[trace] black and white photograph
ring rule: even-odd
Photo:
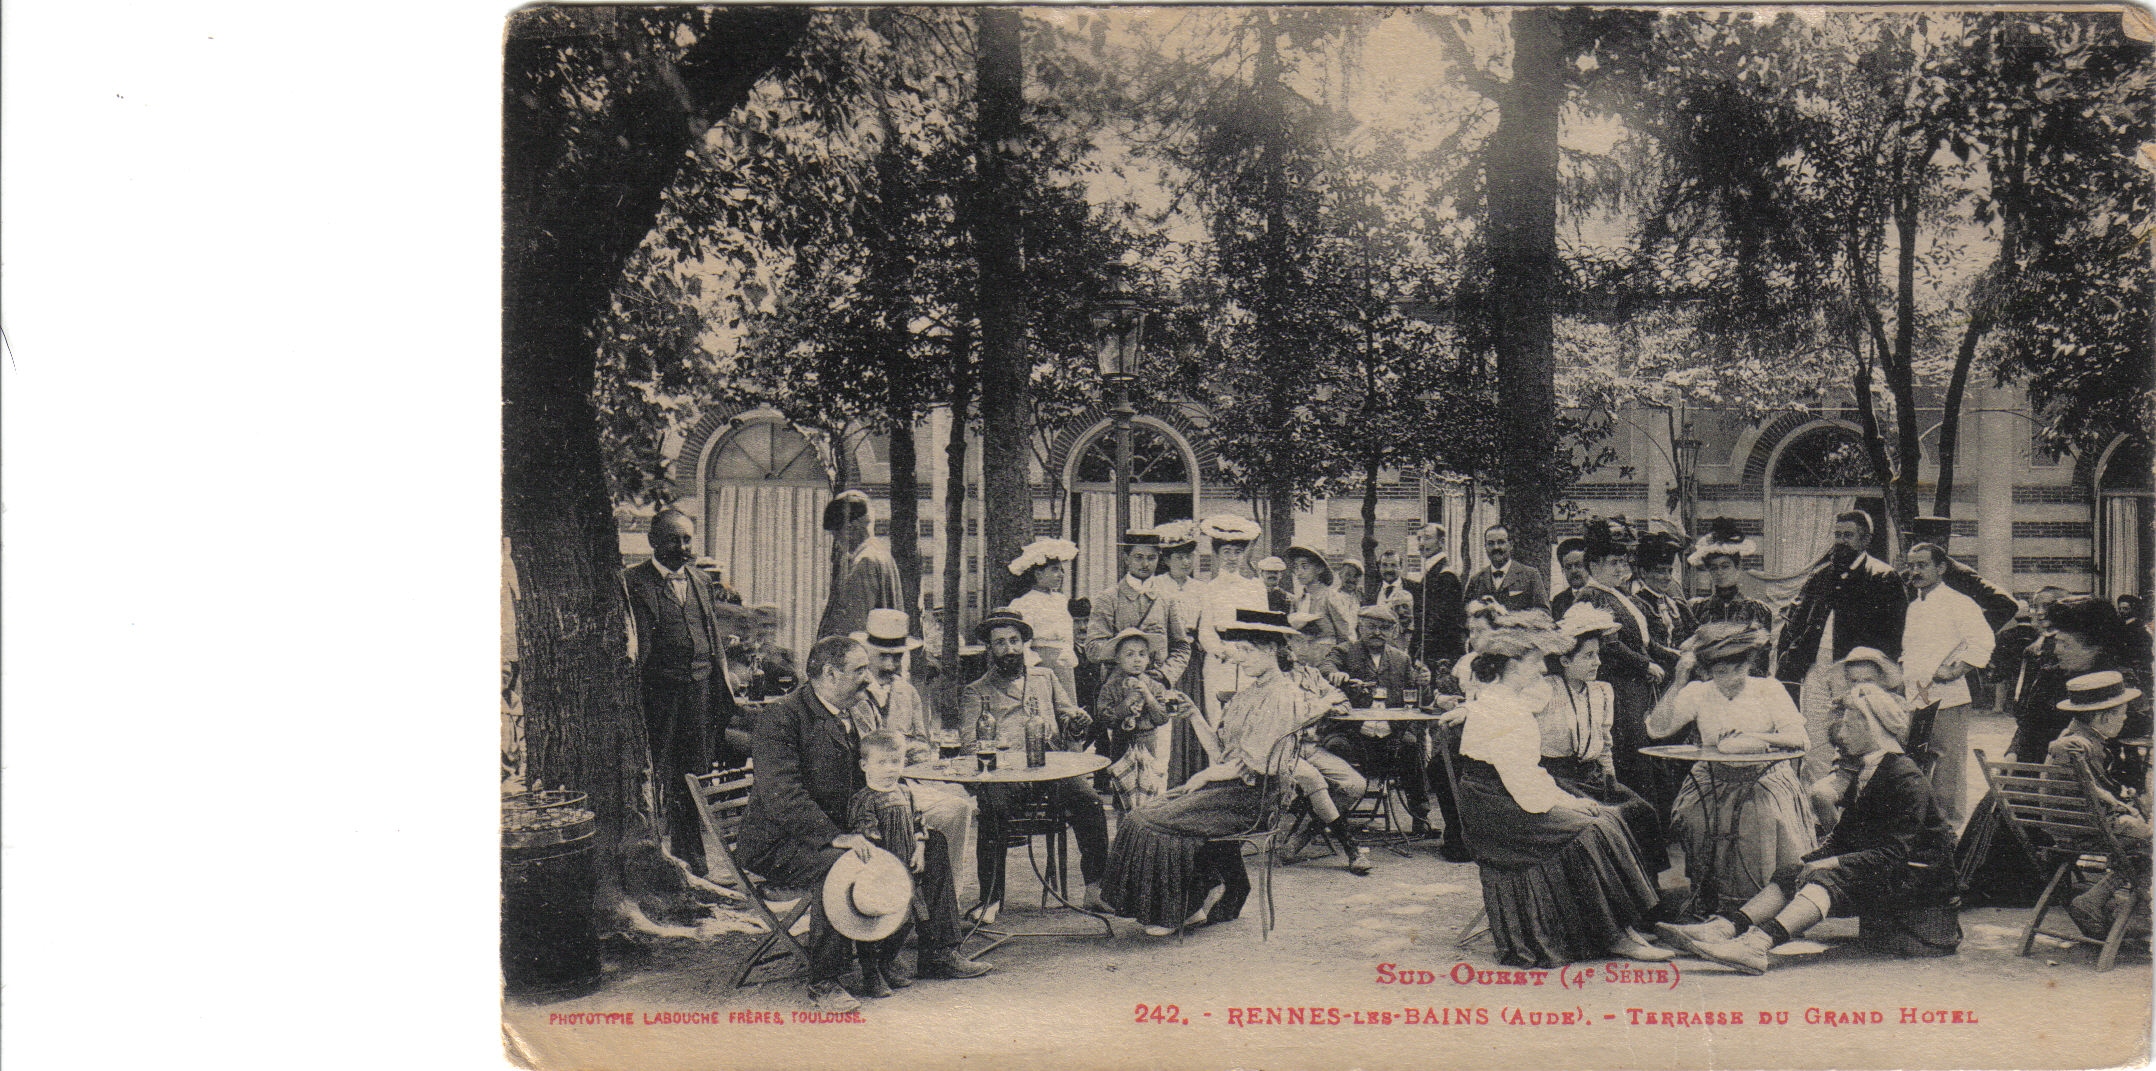
[[[2143,1059],[2149,1010],[2152,41],[2156,22],[2139,7],[1603,8],[1346,6],[522,8],[508,19],[504,66],[503,960],[510,1053],[532,1067],[888,1066],[2097,1067]]]

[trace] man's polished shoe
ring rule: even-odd
[[[888,985],[880,968],[873,966],[863,967],[861,984],[853,990],[857,996],[865,998],[885,998],[893,995],[893,989]]]
[[[960,954],[954,949],[947,949],[927,955],[919,964],[918,977],[922,979],[969,979],[984,975],[995,969],[993,964],[968,958]]]
[[[1709,960],[1733,967],[1748,974],[1761,975],[1767,971],[1771,963],[1770,952],[1740,938],[1736,939],[1700,941],[1695,945],[1694,950],[1697,954]]]
[[[893,989],[903,989],[913,984],[914,976],[901,967],[895,958],[882,966],[882,975],[886,983]]]
[[[840,981],[832,979],[812,982],[807,986],[807,996],[816,1010],[824,1012],[847,1012],[860,1010],[862,1006],[856,998],[846,990]]]

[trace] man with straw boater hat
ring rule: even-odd
[[[851,713],[862,734],[882,729],[898,732],[906,742],[905,760],[909,764],[925,760],[934,752],[934,737],[947,731],[956,736],[956,728],[944,729],[943,720],[905,673],[907,655],[923,647],[923,640],[908,635],[908,615],[895,609],[876,608],[869,612],[866,630],[851,635],[871,653],[870,677]],[[978,807],[972,795],[953,783],[908,780],[905,786],[925,826],[943,834],[949,845],[954,876],[967,856]]]

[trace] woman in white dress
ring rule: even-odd
[[[1218,727],[1227,700],[1243,686],[1246,677],[1219,636],[1218,629],[1237,621],[1237,610],[1269,610],[1266,588],[1249,566],[1248,550],[1263,532],[1256,523],[1235,515],[1216,515],[1201,522],[1199,531],[1214,543],[1214,571],[1211,578],[1191,584],[1197,590],[1188,597],[1196,608],[1195,637],[1204,656],[1203,709],[1211,727]]]
[[[1075,672],[1078,667],[1076,625],[1069,611],[1069,599],[1062,591],[1069,563],[1077,557],[1078,547],[1066,539],[1043,539],[1027,545],[1007,569],[1024,587],[1024,592],[1009,601],[1009,609],[1027,621],[1035,634],[1030,646],[1043,667],[1052,670],[1070,695],[1077,696]]]
[[[1794,758],[1767,763],[1698,762],[1686,777],[1672,806],[1671,831],[1684,846],[1687,871],[1695,891],[1711,883],[1722,902],[1697,905],[1697,910],[1710,913],[1741,905],[1759,891],[1782,865],[1801,862],[1816,846],[1812,816]],[[1804,750],[1809,739],[1803,716],[1779,681],[1749,675],[1755,650],[1768,642],[1765,632],[1743,622],[1729,621],[1704,624],[1687,642],[1672,675],[1674,683],[1645,721],[1649,737],[1667,739],[1696,724],[1701,745],[1731,754]],[[1708,680],[1691,680],[1694,664],[1703,666]]]

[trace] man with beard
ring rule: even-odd
[[[1602,635],[1600,680],[1610,684],[1614,695],[1612,743],[1618,780],[1649,801],[1666,820],[1678,786],[1668,764],[1639,754],[1639,748],[1653,742],[1646,736],[1645,719],[1669,673],[1649,656],[1650,627],[1640,607],[1618,589],[1626,571],[1624,551],[1607,521],[1591,521],[1578,550],[1588,578],[1577,590],[1575,602],[1596,606],[1614,618],[1618,627]]]
[[[1007,608],[997,608],[978,624],[975,637],[988,648],[989,666],[981,677],[965,686],[960,697],[961,742],[969,747],[982,737],[984,717],[996,740],[1014,742],[1014,753],[1023,754],[1026,727],[1036,724],[1053,739],[1076,740],[1091,727],[1091,718],[1073,702],[1054,673],[1044,667],[1027,668],[1026,655],[1033,638],[1031,625]],[[1108,851],[1106,816],[1101,800],[1087,778],[1077,777],[1031,785],[984,784],[979,800],[980,837],[977,864],[982,896],[982,921],[994,922],[1005,891],[1006,817],[1024,791],[1043,791],[1078,840],[1086,909],[1099,910],[1098,885]]]
[[[1803,778],[1809,783],[1825,775],[1832,764],[1833,750],[1825,735],[1842,684],[1836,665],[1854,647],[1871,647],[1898,661],[1901,655],[1907,603],[1901,577],[1891,566],[1865,553],[1872,536],[1872,519],[1865,511],[1851,510],[1836,516],[1832,531],[1833,544],[1826,559],[1814,567],[1791,608],[1777,647],[1777,676],[1793,693],[1805,718],[1810,741]]]
[[[1441,853],[1449,862],[1471,861],[1448,780],[1441,776],[1430,776],[1425,769],[1421,729],[1397,727],[1385,722],[1340,723],[1356,727],[1352,734],[1344,733],[1326,744],[1327,750],[1353,757],[1364,771],[1392,773],[1407,800],[1415,834],[1428,833],[1428,796],[1434,787],[1444,825]],[[1316,667],[1335,688],[1356,681],[1385,687],[1395,702],[1410,687],[1428,689],[1434,676],[1396,644],[1397,618],[1389,608],[1377,604],[1359,610],[1358,640],[1336,645]]]
[[[719,755],[724,732],[737,710],[724,668],[725,648],[718,626],[719,614],[708,576],[692,564],[694,521],[676,509],[659,511],[648,529],[654,558],[624,571],[622,579],[629,605],[633,657],[639,673],[641,698],[654,777],[658,786],[670,851],[700,875],[705,871],[701,824],[683,775],[706,773]]]
[[[1485,530],[1486,567],[1475,572],[1465,584],[1464,602],[1493,599],[1513,611],[1547,608],[1548,594],[1544,576],[1534,566],[1513,559],[1510,554],[1509,530],[1499,523]]]

